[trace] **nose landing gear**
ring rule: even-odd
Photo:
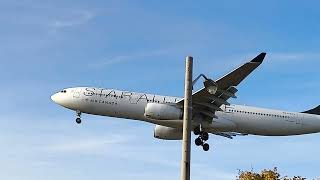
[[[81,124],[82,120],[81,122],[81,118],[76,118],[76,122],[77,124]]]
[[[193,130],[193,131],[195,135],[198,135],[198,138],[195,139],[195,144],[198,146],[202,146],[202,147],[204,151],[208,151],[209,149],[209,144],[205,143],[209,138],[209,134],[206,132],[202,131],[201,127],[199,126],[197,127]]]
[[[81,113],[78,109],[76,112],[76,122],[77,124],[81,124],[82,120],[81,122]]]

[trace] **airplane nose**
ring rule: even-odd
[[[72,102],[70,102],[68,96],[64,93],[55,93],[57,94],[53,94],[51,97],[52,101],[55,103],[64,107],[68,107],[66,108],[72,107]]]
[[[57,102],[58,98],[58,96],[57,98],[58,94],[54,94],[51,96],[51,100],[56,103],[59,103]]]

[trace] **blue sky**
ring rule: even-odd
[[[65,87],[82,86],[94,86],[177,96],[183,95],[184,59],[188,54],[194,56],[194,68],[195,74],[203,73],[213,78],[219,77],[263,51],[268,53],[264,64],[239,86],[238,98],[231,103],[295,111],[302,111],[320,104],[319,90],[320,86],[319,68],[320,66],[319,39],[320,25],[318,21],[320,14],[317,1],[282,1],[272,0],[267,2],[249,1],[110,1],[81,1],[0,0],[0,73],[2,100],[0,107],[0,178],[8,180],[22,180],[119,179],[178,179],[180,174],[181,141],[161,141],[153,138],[153,125],[134,121],[88,115],[83,116],[84,123],[80,126],[74,124],[75,114],[52,103],[49,97],[55,92]],[[281,173],[289,176],[302,175],[312,179],[320,176],[318,171],[320,159],[318,155],[320,134],[289,137],[260,137],[256,136],[240,137],[233,140],[212,136],[209,141],[212,149],[206,153],[192,145],[192,179],[218,179],[222,180],[235,179],[238,169],[248,170],[252,169],[257,170],[278,166]]]

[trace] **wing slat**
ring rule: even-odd
[[[219,107],[211,103],[197,102],[192,102],[198,105],[204,106],[209,108],[213,110],[220,111],[221,111],[223,110]]]
[[[205,96],[205,98],[212,100],[214,104],[216,102],[220,104],[230,105],[230,103],[229,103],[224,99],[219,97],[213,96]]]
[[[198,111],[203,114],[212,118],[219,118],[214,114],[216,113],[208,111],[206,110],[202,109]]]

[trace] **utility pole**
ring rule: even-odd
[[[191,154],[190,156],[191,150],[191,131],[192,111],[192,79],[193,61],[193,57],[189,56],[186,57],[185,82],[185,89],[184,104],[183,125],[183,133],[182,148],[182,152],[181,173],[181,180],[190,180],[190,160]]]

